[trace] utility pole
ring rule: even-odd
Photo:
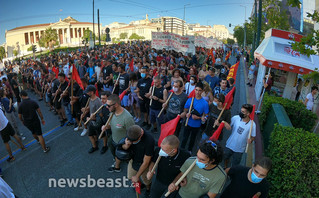
[[[244,50],[246,47],[246,6],[240,5],[240,6],[245,8],[245,13],[244,26]]]
[[[95,49],[95,34],[94,21],[94,0],[93,1],[93,45]]]
[[[254,59],[254,52],[256,48],[256,40],[257,24],[257,0],[254,1],[255,3],[254,7],[255,11],[254,16],[255,20],[254,35],[253,44],[250,56],[253,61]]]
[[[100,32],[100,22],[99,9],[97,10],[98,14],[98,29],[99,43],[99,47],[101,45]]]
[[[257,34],[256,49],[258,45],[259,46],[260,41],[261,29],[261,22],[262,16],[261,18],[262,14],[262,0],[259,0],[259,4],[258,17],[257,33]]]
[[[185,12],[186,8],[186,6],[190,5],[191,4],[188,4],[184,5],[184,13],[183,18],[182,31],[182,36],[184,36],[184,32],[185,20],[185,14],[186,10]]]

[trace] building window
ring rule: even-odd
[[[70,37],[73,38],[73,28],[70,28]]]
[[[35,43],[34,42],[34,36],[33,32],[30,32],[30,36],[31,44]]]
[[[25,45],[28,45],[29,44],[28,33],[25,33]]]
[[[73,29],[75,30],[75,38],[77,38],[77,28]]]
[[[81,28],[79,28],[79,37],[82,37],[81,30]]]

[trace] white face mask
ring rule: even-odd
[[[171,154],[173,150],[169,153],[168,154],[164,151],[161,149],[160,148],[159,155],[159,156],[166,157],[170,156],[168,155]]]
[[[174,87],[173,86],[173,91],[176,92],[178,91],[178,88]]]
[[[194,80],[190,80],[190,84],[194,84]]]

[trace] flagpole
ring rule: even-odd
[[[226,101],[225,105],[219,115],[217,119],[217,121],[220,119],[228,103]],[[213,128],[215,128],[216,125],[214,124]]]
[[[71,102],[73,99],[73,93],[74,95],[73,91],[73,87],[74,83],[73,80],[74,82],[73,77],[73,73],[72,71],[71,85]],[[71,113],[73,113],[73,102],[71,105]],[[74,67],[74,66],[73,65],[73,67]]]
[[[190,107],[188,113],[190,113],[193,107],[194,99],[196,97],[192,97],[192,99]],[[188,116],[185,124],[186,127],[188,124],[189,118]]]
[[[152,87],[152,93],[150,103],[150,107],[152,104],[153,98],[152,98],[154,94],[155,86],[154,84]]]
[[[55,102],[57,95],[57,91],[55,92],[55,96],[53,100],[53,104]],[[60,89],[61,85],[62,84],[60,84],[57,90],[58,90]]]
[[[151,171],[152,175],[153,173],[157,167],[159,162],[161,158],[161,156],[158,156],[158,157]]]
[[[84,108],[85,110],[87,108],[90,102],[90,98],[89,98]],[[79,123],[81,127],[82,119],[84,118],[81,118]]]
[[[172,92],[167,100],[164,104],[168,104],[169,101],[174,93]],[[162,108],[160,112],[157,117],[158,119],[160,117],[162,113],[165,108]]]
[[[258,107],[256,113],[257,114],[261,113],[260,108],[264,95],[265,91],[266,88],[264,88],[261,96],[259,99],[259,102]],[[267,83],[268,81],[269,76],[271,69],[271,67],[269,67],[269,69],[266,81],[264,82]],[[262,86],[264,87],[264,85]]]
[[[113,94],[116,88],[118,82],[121,74],[120,73],[114,85],[114,87],[112,91],[112,95]]]
[[[105,125],[105,126],[109,125],[110,122],[114,114],[115,113],[111,113],[111,114],[108,119]],[[102,131],[99,137],[100,140],[102,136],[105,132],[106,131],[104,131]]]
[[[61,101],[63,97],[62,96],[64,93],[69,87],[69,84],[62,93],[58,101],[59,103]]]
[[[91,115],[96,115],[103,107],[104,106],[106,105],[102,105]],[[91,120],[91,116],[84,124],[85,125]]]
[[[194,160],[194,161],[186,171],[174,185],[177,186],[178,186],[187,175],[193,168],[195,166],[197,159]],[[171,193],[169,190],[165,195],[165,197],[168,197]]]

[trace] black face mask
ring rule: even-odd
[[[239,114],[240,118],[244,119],[246,116],[246,115],[241,112]]]

